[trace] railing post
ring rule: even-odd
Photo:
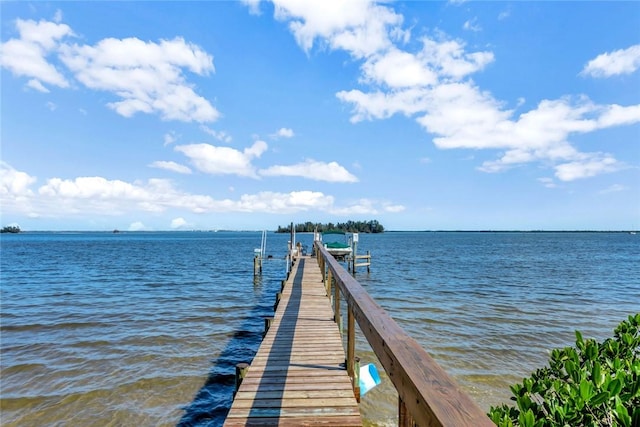
[[[360,401],[359,378],[359,363],[356,359],[355,354],[355,317],[351,307],[349,304],[347,316],[347,358],[346,363],[348,375],[351,377],[355,396],[358,402]]]
[[[361,393],[359,384],[360,368],[360,358],[355,356],[354,361],[354,369],[353,384],[354,394],[356,399],[359,404],[361,400]]]
[[[331,288],[333,280],[333,276],[331,271],[328,267],[327,270],[327,276],[325,284],[326,293],[330,298],[331,294]]]
[[[399,396],[398,423],[398,427],[416,427],[417,425],[414,420],[410,413],[409,413],[403,400]]]
[[[333,287],[334,285],[334,320],[337,324],[339,328],[340,333],[342,334],[342,326],[340,308],[340,290],[338,286],[336,281],[334,279]]]

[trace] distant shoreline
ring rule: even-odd
[[[630,230],[386,230],[381,233],[368,233],[360,232],[360,234],[374,234],[397,233],[637,233],[639,230],[628,229]],[[260,232],[263,230],[140,230],[134,231],[120,230],[116,233],[112,230],[21,230],[20,233],[2,233],[5,234],[18,234],[41,233],[106,233],[110,234],[153,233],[217,233],[232,232],[237,233]],[[312,232],[298,232],[295,234],[312,234]],[[266,230],[275,234],[284,234],[279,233],[275,230]]]

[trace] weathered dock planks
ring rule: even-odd
[[[235,396],[233,403],[224,425],[228,427],[249,426],[361,426],[362,422],[352,384],[344,365],[345,357],[340,331],[334,320],[334,311],[326,294],[322,274],[315,259],[304,256],[298,258],[285,285],[271,325]]]

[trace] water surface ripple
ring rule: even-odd
[[[288,235],[269,234],[267,253],[273,255],[259,280],[252,280],[252,250],[260,244],[260,232],[176,233],[26,233],[1,237],[1,315],[0,406],[3,426],[220,426],[231,402],[236,362],[250,361],[259,345],[264,316],[271,316],[274,298],[285,272],[284,254]],[[452,375],[484,409],[508,399],[510,385],[546,362],[551,348],[573,344],[575,328],[594,338],[605,339],[619,321],[640,308],[640,238],[625,233],[389,233],[360,236],[360,249],[373,252],[373,265],[370,275],[361,269],[357,278],[378,303]],[[388,380],[363,398],[362,409],[367,423],[394,426],[398,401]],[[361,334],[356,348],[364,363],[376,360]],[[311,235],[298,235],[305,245],[311,245]]]

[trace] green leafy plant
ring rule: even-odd
[[[498,427],[597,426],[640,427],[640,312],[619,324],[614,331],[614,336],[599,344],[593,339],[583,339],[582,334],[576,330],[576,346],[552,350],[548,366],[535,371],[530,378],[524,378],[522,384],[511,385],[515,406],[503,405],[491,408],[488,415]]]

